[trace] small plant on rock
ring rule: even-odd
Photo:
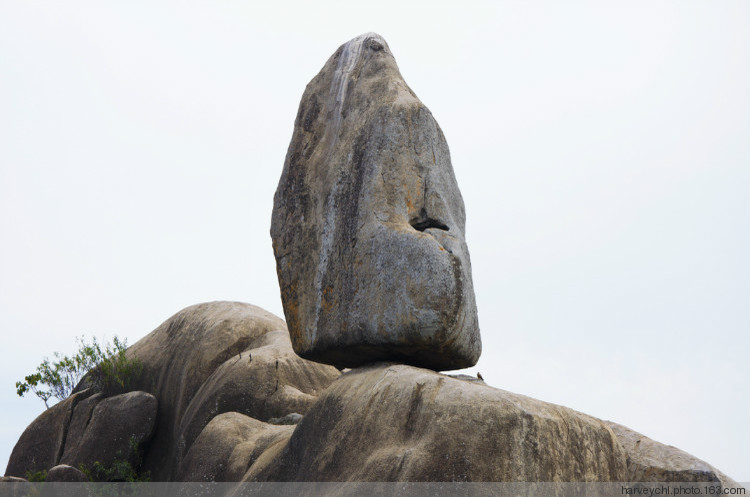
[[[84,377],[86,386],[108,395],[124,392],[134,385],[142,372],[142,364],[136,359],[128,358],[126,354],[127,343],[115,336],[112,343],[105,342],[101,344],[94,337],[90,343],[84,338],[78,338],[79,350],[72,356],[64,356],[58,352],[54,354],[55,360],[51,361],[47,358],[37,367],[36,372],[25,377],[23,381],[16,382],[17,395],[23,396],[30,391],[40,398],[49,409],[48,399],[63,400],[69,396]]]

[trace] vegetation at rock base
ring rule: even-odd
[[[48,399],[65,400],[85,376],[86,386],[108,396],[127,391],[142,373],[142,364],[136,359],[126,357],[127,342],[115,336],[112,342],[99,343],[95,337],[88,343],[84,337],[76,339],[80,347],[73,356],[64,356],[58,352],[54,353],[55,360],[51,361],[47,358],[38,366],[35,373],[26,376],[23,381],[16,382],[16,391],[20,397],[31,391],[42,400],[49,409]]]
[[[97,461],[89,468],[82,464],[78,467],[86,476],[89,481],[96,482],[150,482],[150,473],[140,474],[129,461],[122,459],[117,459],[110,465],[106,466]]]
[[[42,470],[40,471],[34,471],[36,472],[28,471],[26,472],[25,477],[29,482],[45,482],[47,478],[48,470]]]
[[[123,457],[122,453],[118,451],[116,459],[110,465],[105,465],[96,460],[90,468],[83,464],[79,464],[78,469],[84,473],[89,481],[96,482],[150,482],[150,472],[141,473],[140,469],[142,462],[142,452],[140,449],[140,445],[134,437],[131,437],[129,441],[130,446],[135,459],[134,463]]]

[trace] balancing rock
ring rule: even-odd
[[[455,178],[445,137],[433,116],[404,81],[385,39],[371,32],[343,44],[307,86],[300,103],[293,134],[274,201],[271,232],[285,315],[294,350],[302,357],[346,368],[381,360],[396,361],[437,370],[461,369],[476,364],[481,350],[469,255],[465,240],[465,208]]]

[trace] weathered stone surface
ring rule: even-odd
[[[290,426],[277,426],[265,423],[236,412],[227,412],[215,417],[204,429],[192,445],[182,463],[178,477],[178,481],[239,481],[257,458],[271,445],[280,440],[287,440],[294,428]]]
[[[74,394],[43,412],[26,428],[16,444],[10,456],[5,475],[23,477],[27,471],[35,472],[49,469],[58,464],[62,455],[68,430],[68,426],[76,404],[91,395],[91,391],[86,390]]]
[[[97,404],[105,397],[100,393],[96,393],[76,404],[68,427],[68,431],[62,456],[60,461],[65,461],[72,462],[75,466],[75,455],[89,423],[91,419],[93,411]]]
[[[475,365],[481,350],[469,255],[464,237],[465,223],[464,204],[454,176],[446,140],[432,115],[403,80],[389,47],[380,36],[369,32],[341,46],[307,87],[303,95],[279,185],[275,195],[271,232],[285,314],[295,351],[303,357],[347,368],[379,360],[392,360],[439,370],[456,369]]]
[[[68,465],[62,464],[53,467],[49,470],[46,481],[49,482],[85,482],[89,480],[84,473],[78,469]]]
[[[284,321],[259,307],[237,302],[212,302],[188,307],[173,316],[151,333],[128,349],[128,354],[143,362],[143,383],[138,387],[155,395],[159,400],[158,428],[144,460],[144,470],[150,471],[154,482],[174,479],[186,452],[204,428],[215,416],[224,412],[236,411],[264,420],[294,412],[306,412],[315,400],[315,396],[340,374],[335,368],[306,361],[293,353]]]
[[[611,428],[626,452],[628,472],[626,481],[641,482],[719,482],[725,487],[734,487],[739,486],[736,482],[707,463],[677,448],[660,443],[617,423],[606,421],[605,423]]]
[[[268,333],[251,344],[247,350],[225,362],[203,384],[185,411],[180,424],[180,441],[188,448],[203,429],[217,414],[234,411],[261,420],[288,415],[293,412],[307,412],[317,399],[317,395],[341,374],[336,369],[301,359],[293,352],[287,330],[277,330]]]
[[[158,400],[151,394],[139,390],[106,398],[97,403],[93,410],[90,420],[80,440],[72,450],[62,459],[62,463],[76,466],[82,464],[90,468],[97,462],[108,468],[117,460],[124,460],[137,464],[137,455],[134,448],[150,440],[153,434],[157,415]]]
[[[350,371],[334,382],[302,420],[276,460],[261,471],[250,468],[245,480],[272,481],[623,481],[627,473],[625,453],[612,432],[602,421],[566,408],[422,369],[399,365],[378,365]]]
[[[48,470],[62,462],[74,466],[98,461],[106,465],[115,458],[129,458],[130,437],[145,442],[157,416],[156,436],[143,444],[150,466],[143,464],[153,480],[234,481],[708,481],[731,487],[738,485],[713,467],[680,450],[658,443],[615,423],[604,422],[569,409],[489,387],[476,377],[446,375],[405,365],[383,363],[354,369],[342,375],[334,368],[295,357],[283,321],[251,305],[221,302],[194,306],[179,313],[127,352],[142,358],[146,374],[141,378],[154,392],[173,403],[167,416],[149,393],[135,392],[108,398],[83,390],[45,412],[27,429],[11,455],[7,477],[23,476],[28,471]]]

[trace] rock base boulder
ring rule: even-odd
[[[491,387],[474,377],[452,376],[403,364],[383,363],[356,368],[342,374],[334,368],[301,359],[294,354],[283,321],[252,305],[229,302],[215,302],[185,308],[127,351],[142,360],[145,372],[140,390],[108,398],[84,389],[43,413],[24,431],[11,456],[4,481],[17,481],[29,471],[48,470],[53,479],[78,478],[77,464],[111,460],[113,452],[127,459],[135,455],[125,450],[125,442],[136,436],[143,451],[141,471],[150,471],[152,481],[315,482],[708,482],[731,488],[738,484],[712,466],[676,448],[663,445],[625,427],[556,405]]]
[[[320,398],[299,424],[275,463],[259,472],[250,469],[244,480],[261,481],[472,481],[623,481],[627,474],[626,453],[611,430],[602,421],[569,409],[419,368],[392,364],[359,368],[342,375]]]

